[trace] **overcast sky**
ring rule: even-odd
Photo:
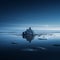
[[[34,25],[36,26],[37,25],[60,25],[60,1],[58,0],[14,0],[16,1],[12,0],[0,0],[0,27],[4,26],[2,27],[7,26],[7,27],[12,26],[20,26],[24,25],[22,26],[27,25],[25,26],[29,25],[27,26],[32,25],[30,26]]]

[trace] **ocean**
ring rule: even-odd
[[[7,33],[0,33],[0,59],[3,60],[1,59],[13,60],[11,59],[18,60],[23,59],[23,60],[27,59],[31,60],[32,59],[38,59],[45,60],[43,59],[50,60],[54,60],[52,59],[57,60],[59,60],[60,58],[60,33],[53,33],[53,35],[48,35],[50,34],[46,35],[45,34],[45,38],[48,38],[46,39],[39,39],[41,38],[37,36],[35,37],[34,38],[31,42],[31,43],[25,39],[22,38],[22,36],[19,36]]]

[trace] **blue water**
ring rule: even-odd
[[[1,57],[7,57],[8,55],[9,59],[11,57],[12,59],[12,55],[14,59],[16,55],[17,60],[19,58],[21,58],[21,56],[24,57],[26,56],[27,59],[27,55],[29,57],[33,56],[33,58],[36,57],[38,57],[43,55],[45,57],[46,56],[47,57],[48,55],[49,58],[53,56],[54,59],[56,56],[56,60],[58,56],[59,59],[60,53],[60,46],[55,46],[53,45],[55,44],[59,45],[58,44],[60,45],[60,34],[56,34],[46,40],[41,40],[37,39],[40,37],[35,37],[31,42],[30,44],[26,39],[21,38],[23,37],[22,36],[18,36],[10,34],[2,33],[0,33],[0,53]],[[38,56],[36,56],[36,55],[37,55]],[[54,58],[54,56],[55,56],[55,57]],[[42,58],[43,57],[41,57],[41,58]]]
[[[53,39],[50,38],[46,40],[39,40],[38,37],[35,37],[31,42],[30,44],[26,39],[21,38],[23,37],[22,36],[18,36],[9,34],[3,34],[5,33],[1,34],[0,35],[0,47],[4,48],[4,47],[6,48],[10,47],[8,48],[16,47],[20,48],[28,46],[30,46],[30,48],[33,47],[41,47],[45,48],[49,51],[60,51],[60,47],[53,46],[53,44],[60,44],[60,38],[56,37],[57,38],[53,37],[51,38]],[[17,44],[12,44],[12,43],[16,43]]]

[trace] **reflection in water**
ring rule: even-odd
[[[31,43],[31,42],[34,38],[36,36],[40,37],[37,39],[42,40],[47,40],[48,38],[52,38],[54,36],[55,37],[52,32],[52,34],[50,33],[42,33],[38,34],[40,33],[36,34],[35,34],[33,30],[31,28],[30,26],[29,29],[25,29],[27,30],[22,33],[22,37]]]
[[[33,51],[34,50],[34,51],[41,51],[41,49],[43,50],[46,50],[47,49],[48,51],[53,51],[53,50],[60,51],[60,48],[59,47],[60,47],[59,43],[60,43],[60,33],[53,33],[53,35],[49,34],[47,35],[48,34],[40,35],[38,32],[37,34],[39,34],[39,35],[35,35],[35,33],[33,32],[33,30],[31,29],[31,27],[22,33],[22,35],[19,35],[18,33],[16,34],[16,33],[12,33],[11,31],[10,33],[4,33],[2,34],[2,33],[0,33],[0,48],[2,46],[4,47],[4,46],[6,47],[9,46],[9,47],[14,47],[14,48],[17,48],[19,50],[20,49],[21,50],[21,49],[26,51],[27,50]],[[30,44],[25,41],[22,39],[22,37],[27,40],[27,41],[30,42]],[[55,46],[59,46],[57,49],[56,48]],[[31,45],[27,47],[24,46]],[[45,38],[47,37],[48,39]],[[16,37],[15,35],[17,35]],[[32,40],[34,40],[33,42]],[[41,48],[42,46],[43,48]],[[31,41],[32,41],[32,44]],[[39,32],[41,32],[39,31]],[[36,38],[34,39],[34,38]],[[34,46],[32,47],[32,46]],[[45,49],[45,48],[47,48]],[[22,32],[22,31],[21,32]],[[40,35],[40,36],[39,35]],[[31,47],[30,47],[31,46]]]
[[[21,51],[41,51],[39,52],[47,51],[47,49],[43,47],[24,47],[26,48],[22,48]]]
[[[32,29],[31,28],[30,26],[29,29],[28,29],[22,33],[23,38],[24,38],[31,43],[31,42],[34,38],[34,33]]]

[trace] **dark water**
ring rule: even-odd
[[[43,59],[50,60],[60,60],[60,34],[56,34],[52,37],[50,37],[46,40],[39,40],[39,37],[35,37],[31,42],[30,44],[26,39],[21,38],[23,37],[21,36],[17,36],[9,34],[1,33],[0,34],[0,59],[3,60],[1,59],[14,60],[12,59],[16,60],[25,59],[23,60],[27,59],[31,60],[32,59],[38,59],[45,60]],[[55,37],[55,35],[56,35],[56,36]]]

